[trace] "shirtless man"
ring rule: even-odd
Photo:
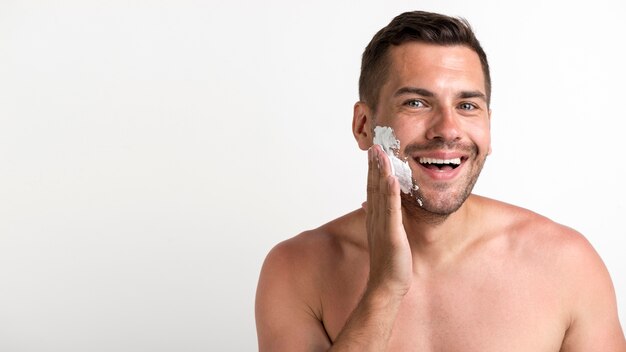
[[[490,149],[490,76],[485,55],[466,22],[436,14],[415,12],[400,15],[375,36],[364,52],[360,82],[360,100],[354,106],[353,131],[360,148],[369,152],[367,201],[362,208],[311,231],[307,231],[274,247],[267,256],[259,280],[256,305],[257,331],[260,351],[360,351],[593,352],[626,352],[626,343],[618,318],[614,291],[608,272],[596,252],[581,234],[526,209],[470,194]],[[374,126],[391,126],[400,142],[399,155],[407,158],[418,190],[414,195],[401,192],[398,179],[392,173],[389,159],[378,145],[373,145]],[[436,165],[459,158],[460,164]]]

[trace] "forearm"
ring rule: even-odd
[[[361,300],[353,312],[329,351],[339,352],[340,351],[385,351],[389,342],[394,324],[402,301],[403,296],[401,295],[387,293],[380,290],[366,290]]]
[[[329,351],[386,351],[401,304],[412,282],[412,256],[407,236],[402,221],[402,212],[399,181],[392,174],[391,163],[378,144],[368,150],[369,159],[366,216],[366,224],[370,257],[370,271],[367,287],[363,296]]]

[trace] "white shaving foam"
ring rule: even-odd
[[[413,186],[412,172],[407,161],[400,160],[396,155],[400,148],[400,141],[396,139],[395,135],[391,127],[381,126],[376,126],[374,130],[374,136],[373,143],[380,145],[385,153],[389,158],[391,166],[392,172],[397,178],[403,193],[411,193],[412,190],[417,190],[417,185]]]

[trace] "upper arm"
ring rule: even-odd
[[[568,246],[568,267],[567,272],[568,282],[566,294],[570,303],[570,326],[566,332],[561,352],[585,352],[592,351],[615,352],[626,352],[626,343],[617,312],[617,305],[614,290],[610,276],[602,260],[591,246],[582,236],[578,235]]]
[[[270,251],[263,265],[258,283],[255,309],[259,351],[327,351],[330,347],[330,342],[320,319],[319,305],[311,304],[316,301],[314,290],[314,277],[300,254],[294,246],[285,242],[280,244]]]

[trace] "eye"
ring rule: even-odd
[[[459,104],[459,108],[462,110],[471,111],[477,109],[477,106],[471,103],[466,102]]]
[[[406,105],[410,107],[415,108],[424,107],[425,105],[421,100],[417,100],[413,99],[405,102],[405,106]]]

